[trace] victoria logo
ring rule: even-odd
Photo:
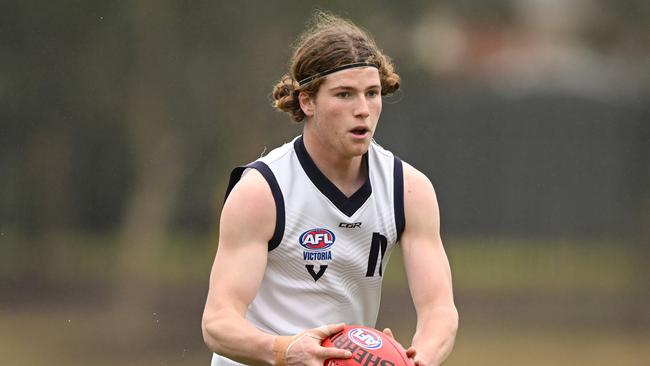
[[[332,231],[322,228],[317,228],[315,229],[311,229],[307,231],[300,235],[299,240],[300,245],[304,248],[311,251],[323,251],[329,249],[333,245],[335,240],[335,236]]]
[[[348,333],[348,338],[358,345],[367,349],[378,349],[382,347],[382,341],[381,337],[374,333],[368,330],[361,328],[352,328]]]

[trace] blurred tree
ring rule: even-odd
[[[123,319],[128,317],[124,324],[128,329],[124,334],[139,338],[148,328],[132,329],[147,324],[143,322],[131,322],[127,319],[147,319],[155,312],[156,290],[154,275],[159,268],[153,268],[160,253],[174,209],[184,171],[186,157],[181,146],[181,134],[170,110],[173,101],[172,94],[177,81],[179,65],[179,44],[173,1],[140,0],[129,3],[132,26],[132,45],[133,59],[126,112],[126,124],[129,140],[129,151],[133,160],[134,180],[127,201],[124,218],[119,236],[119,253],[115,300],[116,315]]]

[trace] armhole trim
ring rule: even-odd
[[[396,156],[394,156],[393,182],[394,188],[393,201],[394,199],[394,212],[397,235],[397,241],[398,243],[405,228],[405,220],[404,197],[404,182],[402,161]]]
[[[241,178],[244,171],[249,168],[255,169],[261,173],[269,185],[275,202],[276,210],[276,220],[274,232],[272,237],[268,243],[268,251],[271,251],[279,246],[283,238],[285,227],[285,208],[283,196],[278,183],[271,169],[264,162],[256,161],[245,166],[236,167],[231,173],[227,190],[225,195],[224,202],[236,184]]]

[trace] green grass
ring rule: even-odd
[[[478,238],[457,237],[445,239],[445,246],[451,265],[455,288],[470,291],[566,292],[571,291],[609,293],[617,293],[623,291],[637,291],[643,284],[638,275],[646,270],[638,267],[643,263],[635,258],[637,254],[630,246],[619,242],[587,242],[576,240],[552,240],[505,238]],[[70,234],[36,238],[31,238],[13,233],[4,233],[1,238],[2,250],[0,257],[0,278],[9,279],[35,275],[62,282],[73,282],[81,278],[92,281],[110,280],[118,269],[119,244],[115,236],[105,236]],[[207,280],[216,249],[216,239],[211,237],[176,234],[169,236],[148,259],[148,276],[158,281],[181,284],[189,281],[203,282]],[[405,281],[401,252],[397,247],[391,255],[391,259],[386,271],[384,285],[386,289],[403,286]]]
[[[639,285],[637,262],[634,257],[636,253],[623,243],[609,242],[585,242],[577,240],[540,240],[508,238],[460,238],[445,239],[445,248],[450,261],[455,287],[468,291],[540,291],[544,292],[563,291],[582,291],[613,292],[635,290]],[[391,261],[386,274],[385,284],[391,286],[403,281],[403,265],[400,250],[395,250],[391,256]]]
[[[114,365],[153,366],[166,365],[171,366],[208,365],[211,353],[202,345],[196,322],[190,321],[182,322],[178,321],[166,328],[155,329],[148,337],[140,338],[110,337],[119,333],[121,322],[114,322],[105,312],[97,310],[85,311],[65,309],[48,309],[35,312],[27,310],[9,311],[0,307],[0,322],[3,326],[0,332],[0,362],[4,365],[97,366]],[[486,366],[516,365],[537,366],[553,365],[560,366],[634,366],[645,365],[650,357],[650,332],[640,333],[629,333],[607,328],[588,329],[575,329],[558,324],[538,328],[525,322],[514,326],[505,326],[497,322],[485,321],[479,324],[461,324],[453,353],[444,365],[449,366],[479,365]],[[124,339],[129,339],[129,344],[125,346]],[[162,317],[163,321],[168,322],[168,317]],[[197,314],[186,314],[190,318]]]
[[[495,324],[478,326],[466,325],[460,329],[453,352],[445,366],[482,365],[515,365],[538,366],[552,365],[581,366],[635,366],[647,364],[650,357],[650,348],[644,346],[650,343],[650,332],[638,334],[622,332],[605,328],[596,331],[592,330],[574,329],[560,325],[549,327],[538,328],[523,324],[516,327],[503,327]]]
[[[2,254],[0,258],[0,278],[10,279],[36,275],[53,281],[66,282],[73,282],[82,278],[88,281],[110,281],[118,269],[119,247],[120,243],[115,235],[85,235],[77,233],[69,233],[33,238],[16,233],[2,236]],[[154,273],[148,273],[149,276],[165,283],[183,283],[189,281],[206,281],[217,246],[208,237],[179,234],[169,235],[166,241],[159,246],[160,250],[151,254],[147,259],[151,263],[146,268]]]

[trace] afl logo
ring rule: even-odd
[[[358,345],[367,349],[372,349],[370,350],[378,349],[382,347],[382,340],[380,336],[368,330],[360,328],[352,328],[348,333],[348,338]]]
[[[335,236],[332,231],[322,228],[317,228],[315,229],[311,229],[301,234],[299,238],[299,242],[301,246],[308,250],[315,251],[322,251],[328,249],[333,245],[335,240]]]

